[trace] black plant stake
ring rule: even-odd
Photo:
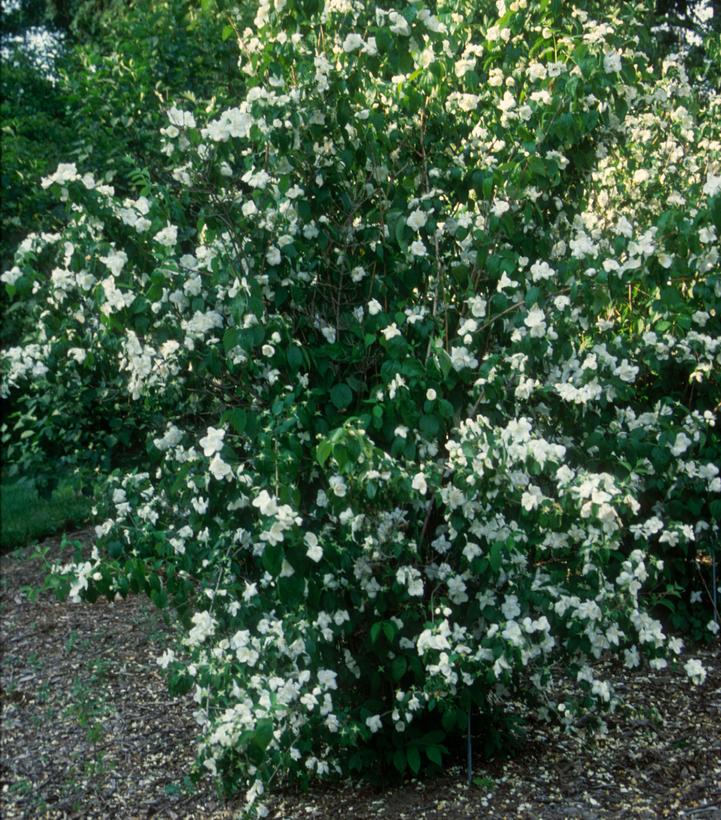
[[[719,620],[719,614],[717,598],[718,594],[718,588],[716,563],[718,550],[714,550],[712,557],[712,598],[714,613],[714,622],[718,624]],[[718,540],[716,545],[718,548]]]
[[[469,787],[472,782],[472,749],[471,726],[471,713],[470,706],[469,704],[467,727],[467,783]]]

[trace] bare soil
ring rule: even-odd
[[[90,604],[60,603],[43,593],[34,601],[24,588],[42,582],[42,564],[26,550],[1,557],[0,599],[2,617],[0,809],[5,818],[67,817],[106,818],[229,818],[239,815],[240,804],[220,800],[209,780],[193,785],[188,776],[193,762],[196,731],[191,697],[170,698],[156,663],[171,637],[171,628],[145,598]],[[522,750],[511,760],[492,763],[474,760],[475,785],[467,787],[462,766],[448,769],[443,776],[382,789],[346,782],[301,794],[289,791],[278,794],[271,804],[271,818],[459,820],[463,818],[647,818],[668,817],[721,818],[721,647],[718,643],[695,652],[709,671],[703,687],[692,687],[681,670],[658,673],[615,671],[615,686],[625,693],[627,704],[609,719],[607,735],[570,735],[542,724],[532,726]]]

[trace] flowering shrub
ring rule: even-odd
[[[401,772],[439,765],[472,710],[490,723],[520,696],[546,716],[571,722],[577,709],[609,705],[614,695],[591,661],[611,652],[630,668],[646,660],[657,669],[682,650],[681,639],[667,636],[653,605],[703,578],[697,562],[713,553],[721,512],[717,412],[720,370],[718,242],[721,213],[721,120],[717,90],[689,84],[682,57],[655,59],[639,4],[606,5],[603,20],[556,2],[405,4],[380,8],[345,0],[321,3],[259,2],[253,27],[236,32],[247,92],[230,110],[170,108],[163,134],[176,188],[152,185],[138,199],[122,199],[88,172],[67,163],[43,183],[72,203],[72,218],[62,234],[28,237],[2,281],[15,298],[32,298],[28,337],[3,355],[5,391],[19,403],[38,392],[149,431],[146,464],[111,481],[109,507],[92,560],[56,569],[73,598],[147,591],[159,606],[174,606],[184,627],[182,638],[159,659],[175,686],[195,692],[204,766],[233,788],[245,783],[249,810],[257,808],[266,784],[283,774],[306,779],[363,769],[385,759]],[[550,686],[552,665],[560,659],[576,687],[577,697],[559,699]],[[691,617],[700,635],[710,618],[707,598]],[[700,684],[704,667],[690,659],[685,670]]]

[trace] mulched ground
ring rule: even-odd
[[[41,583],[41,564],[26,551],[2,557],[0,596],[2,619],[0,809],[5,818],[115,817],[226,818],[236,816],[239,806],[219,801],[209,781],[192,788],[187,776],[192,764],[195,733],[191,698],[169,698],[155,661],[167,643],[170,629],[145,599],[131,598],[122,602],[73,605],[42,595],[33,602],[22,587]],[[532,727],[522,752],[507,763],[475,764],[476,785],[467,788],[462,767],[449,770],[442,777],[382,790],[345,783],[304,794],[286,793],[273,800],[271,818],[455,820],[462,818],[647,818],[668,817],[721,818],[721,645],[694,653],[709,670],[702,688],[690,687],[683,672],[625,674],[615,679],[630,703],[611,718],[606,737],[571,736],[544,726]]]

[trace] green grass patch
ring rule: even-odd
[[[62,480],[49,498],[41,498],[32,481],[25,479],[0,484],[0,550],[5,551],[24,546],[43,538],[80,527],[90,519],[92,500],[80,492],[76,484]]]

